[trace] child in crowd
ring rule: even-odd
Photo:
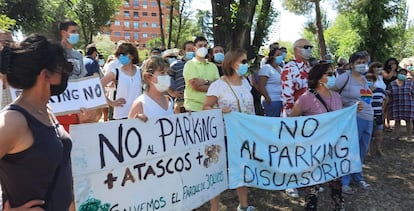
[[[414,120],[414,100],[413,96],[414,92],[413,85],[413,80],[407,80],[407,70],[403,69],[397,70],[397,80],[392,81],[390,84],[390,113],[391,119],[395,119],[395,127],[394,134],[393,138],[396,138],[400,140],[404,140],[411,141],[412,137],[412,131],[413,127],[412,124],[412,120]],[[401,125],[401,120],[405,120],[407,132],[407,137],[402,137],[400,133]]]
[[[383,152],[381,147],[383,140],[383,131],[384,127],[383,122],[383,107],[386,103],[386,99],[387,99],[385,90],[381,88],[379,88],[375,86],[377,79],[377,77],[375,73],[368,72],[365,76],[368,82],[368,86],[369,86],[373,93],[373,95],[371,103],[374,113],[374,124],[372,140],[371,140],[369,149],[371,156],[376,155],[383,156]]]
[[[169,61],[161,57],[157,56],[151,56],[143,66],[143,71],[142,76],[145,89],[144,93],[137,98],[133,103],[129,113],[128,118],[137,118],[145,122],[147,121],[149,117],[164,116],[173,114],[173,106],[174,104],[172,100],[169,96],[165,94],[170,86],[169,65]]]

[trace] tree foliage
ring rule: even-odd
[[[5,15],[0,15],[0,29],[5,31],[9,31],[13,28],[16,23],[16,21],[15,20],[10,18]]]

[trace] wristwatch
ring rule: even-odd
[[[205,80],[205,85],[210,85],[210,81],[209,80]]]

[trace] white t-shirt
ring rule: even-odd
[[[269,64],[265,64],[259,71],[258,73],[259,77],[261,76],[265,76],[268,78],[267,82],[265,86],[267,92],[272,101],[281,101],[281,69],[278,70]]]
[[[172,100],[170,100],[168,106],[167,110],[165,110],[156,102],[149,96],[145,93],[144,93],[138,97],[137,101],[139,101],[142,103],[143,111],[143,112],[148,118],[153,117],[165,116],[174,114],[173,109],[174,104]]]
[[[119,75],[118,78],[118,84],[116,88],[116,99],[123,98],[127,101],[123,106],[124,107],[116,106],[114,108],[114,113],[113,115],[114,119],[118,119],[127,118],[133,102],[136,99],[142,94],[142,89],[141,72],[138,66],[133,66],[137,69],[136,73],[132,76],[126,75],[119,67],[118,70]],[[112,69],[108,69],[116,76],[116,68]]]
[[[241,85],[230,85],[236,94],[237,98],[235,96],[228,84],[223,80],[225,79],[220,78],[211,84],[207,92],[206,96],[216,96],[218,99],[218,108],[230,107],[232,111],[239,112],[238,106],[237,99],[238,98],[240,104],[241,112],[249,114],[255,114],[253,97],[251,94],[251,86],[248,81],[243,77]]]

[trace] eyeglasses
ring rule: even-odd
[[[295,46],[297,47],[307,49],[311,49],[314,47],[311,45],[305,45],[303,46]]]
[[[332,72],[325,72],[327,73],[323,73],[331,77],[332,76],[334,76],[334,73]]]
[[[246,59],[244,59],[240,62],[243,64],[247,64],[248,60]]]

